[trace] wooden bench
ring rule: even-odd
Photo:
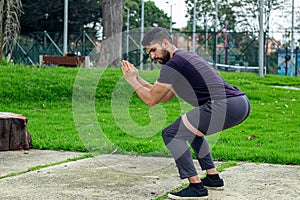
[[[40,65],[43,66],[60,66],[71,67],[75,67],[79,66],[88,68],[90,64],[89,57],[87,56],[56,56],[40,55]]]

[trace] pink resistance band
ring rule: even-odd
[[[183,122],[187,129],[194,133],[195,134],[201,137],[205,136],[202,132],[195,128],[189,121],[185,113],[181,118]]]

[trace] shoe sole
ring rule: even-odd
[[[168,197],[175,200],[201,200],[208,199],[208,196],[198,197],[181,197],[170,194],[168,194]]]
[[[224,190],[224,186],[218,187],[217,187],[203,186],[206,188],[210,190]]]

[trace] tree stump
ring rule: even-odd
[[[32,146],[32,140],[30,135],[27,129],[27,123],[28,121],[26,117],[21,114],[17,114],[8,112],[0,112],[0,151],[15,150],[29,150]]]

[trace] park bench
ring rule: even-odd
[[[54,56],[44,55],[40,55],[40,65],[43,66],[60,66],[71,67],[75,67],[79,66],[88,68],[90,64],[89,63],[89,57],[87,56],[66,56],[68,55],[62,56]]]

